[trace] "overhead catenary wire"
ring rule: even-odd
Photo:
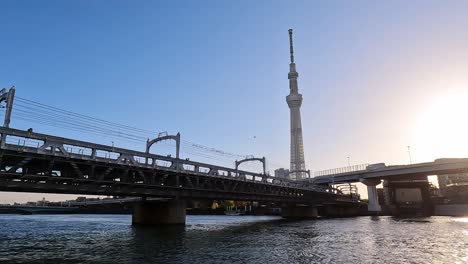
[[[220,156],[216,156],[194,150],[191,151],[182,149],[181,152],[182,153],[188,154],[205,158],[222,162],[231,166],[234,160]],[[46,121],[42,121],[35,119],[19,117],[14,117],[17,119],[23,120],[40,124],[51,126],[56,128],[60,128],[78,132],[83,132],[83,129],[67,126],[59,125],[55,125],[57,124]],[[133,143],[141,143],[141,141],[131,139],[127,139],[123,141],[125,141]],[[100,133],[95,133],[91,131],[86,132],[97,136],[102,136],[102,134]],[[167,146],[168,145],[175,148],[175,144],[166,143],[162,143]]]
[[[116,139],[119,141],[130,143],[135,146],[135,142],[144,145],[148,138],[154,138],[158,133],[149,130],[121,124],[77,113],[24,98],[16,96],[12,117],[15,119],[56,128],[64,129],[76,132],[84,133],[108,139]],[[235,160],[242,159],[247,156],[221,150],[186,140],[181,140],[182,149],[182,153],[196,156],[229,164],[231,167]],[[165,142],[160,142],[164,145],[174,147],[176,144]]]
[[[75,124],[79,124],[84,126],[88,128],[91,127],[98,129],[105,130],[106,133],[110,131],[114,131],[122,134],[126,134],[130,136],[137,137],[135,136],[146,137],[143,135],[148,135],[148,133],[144,134],[113,127],[108,125],[104,125],[98,122],[90,122],[86,120],[77,118],[72,118],[48,111],[45,111],[41,109],[36,109],[31,107],[24,106],[20,104],[15,107],[15,112],[19,112],[23,114],[23,115],[27,115],[37,117],[48,118],[52,120],[58,120],[62,122],[72,122]]]
[[[53,127],[59,128],[63,128],[79,132],[83,132],[82,131],[79,127],[56,125],[56,123],[52,123],[48,121],[44,121],[36,119],[27,118],[19,116],[16,116],[17,119],[28,121],[45,125],[49,125]],[[201,156],[206,158],[213,159],[221,161],[227,161],[225,160],[232,162],[232,160],[231,159],[219,156],[215,156],[194,150],[190,151],[185,150],[181,150],[182,153],[193,154],[191,155]],[[141,143],[141,141],[133,139],[128,139],[125,141],[130,141],[134,143]],[[94,131],[91,131],[87,132],[98,136],[102,136],[102,134],[93,132]],[[175,144],[169,143],[165,143],[165,145],[168,145],[175,148]]]
[[[117,123],[108,121],[106,120],[93,117],[77,113],[59,108],[40,103],[35,101],[23,98],[17,96],[16,95],[15,100],[20,101],[26,102],[26,103],[54,111],[67,115],[83,119],[87,119],[91,121],[100,122],[104,124],[112,125],[118,127],[135,131],[138,131],[146,133],[153,133],[153,131],[143,129],[130,126]]]
[[[83,130],[80,126],[68,125],[61,123],[51,122],[51,120],[45,119],[40,119],[36,118],[34,119],[30,117],[19,115],[15,115],[15,118],[21,120],[47,125],[57,128],[60,128],[67,129],[79,132],[82,132]],[[125,137],[125,141],[135,143],[139,143],[143,142],[141,140]],[[87,130],[89,134],[90,133],[98,136],[102,136],[104,134],[100,133],[96,133],[93,129],[84,129]],[[197,151],[193,151],[189,153],[192,154],[197,155],[201,155],[204,153]],[[167,143],[163,142],[163,144],[173,147],[175,147],[175,143]],[[204,154],[204,157],[213,158],[217,156],[211,156],[207,154]],[[182,152],[186,152],[188,151],[182,150]],[[145,138],[140,138],[143,139]],[[224,157],[219,157],[222,158]]]
[[[149,136],[153,136],[157,133],[147,130],[119,124],[92,117],[79,114],[69,111],[39,103],[26,99],[22,98],[19,100],[23,100],[27,102],[27,105],[21,105],[20,103],[20,108],[27,108],[27,110],[35,110],[28,104],[32,102],[34,106],[38,106],[47,110],[45,111],[42,109],[38,112],[47,115],[51,115],[57,119],[58,117],[61,121],[64,116],[58,115],[54,112],[67,115],[68,118],[72,117],[73,121],[77,120],[82,124],[84,122],[88,122],[84,125],[90,126],[89,123],[92,123],[91,127],[96,128],[96,124],[98,124],[98,128],[103,129],[103,123],[105,128],[117,126],[118,127],[117,134],[126,134],[127,136],[138,137],[138,139],[145,137],[146,140]],[[227,152],[185,140],[181,141],[193,147],[207,151],[214,152],[221,155],[230,157],[235,158],[245,158],[246,155],[235,154],[233,153]],[[135,132],[141,135],[140,136],[136,135],[135,136]],[[23,113],[26,109],[22,109]],[[131,131],[133,134],[127,132]],[[32,114],[37,114],[36,112]]]

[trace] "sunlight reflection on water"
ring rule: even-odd
[[[459,222],[468,223],[468,217],[465,217],[461,218],[454,218],[454,221]]]

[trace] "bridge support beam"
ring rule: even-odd
[[[287,205],[289,206],[284,206],[282,209],[282,216],[283,218],[296,219],[314,219],[318,217],[318,212],[317,207],[304,205]]]
[[[374,179],[361,179],[360,181],[364,184],[365,184],[367,188],[368,198],[368,211],[372,213],[378,213],[382,211],[381,207],[379,203],[377,190],[376,186],[380,184],[382,180]]]
[[[170,200],[172,201],[144,202],[135,205],[132,217],[132,225],[173,225],[175,224],[184,225],[186,220],[186,208],[185,201],[179,200]]]

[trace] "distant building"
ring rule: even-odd
[[[443,196],[447,197],[459,195],[462,193],[464,193],[468,192],[468,173],[462,173],[458,174],[454,174],[438,175],[438,182],[440,191]]]
[[[274,176],[280,178],[288,178],[289,176],[289,170],[287,169],[281,168],[274,170]]]

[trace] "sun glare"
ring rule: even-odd
[[[417,122],[414,137],[414,146],[411,147],[415,150],[418,162],[432,160],[436,158],[445,158],[468,157],[468,92],[463,91],[458,93],[453,93],[436,98],[422,113]]]

